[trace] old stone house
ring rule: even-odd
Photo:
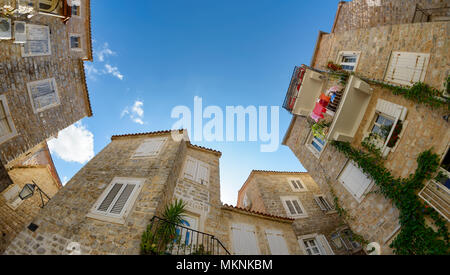
[[[40,200],[33,198],[25,202],[17,201],[18,205],[13,207],[6,201],[16,199],[24,184],[34,179],[39,187],[51,196],[60,188],[61,184],[50,157],[46,143],[48,139],[57,136],[58,132],[87,116],[92,116],[92,112],[85,78],[84,61],[92,61],[90,21],[90,0],[67,1],[63,0],[47,0],[43,1],[27,0],[16,1],[8,0],[0,0],[0,162],[0,207],[2,211],[2,222],[0,226],[0,242],[4,244],[15,237],[19,230],[33,218],[41,204]],[[29,159],[38,152],[43,156],[35,159],[31,163]],[[0,248],[2,252],[4,245]]]
[[[374,81],[405,87],[410,87],[420,81],[442,91],[441,99],[444,103],[449,92],[444,90],[450,72],[449,61],[449,29],[447,1],[356,1],[340,3],[332,33],[320,32],[310,66],[303,65],[295,68],[283,106],[294,115],[282,143],[289,147],[325,193],[335,195],[351,217],[349,224],[352,230],[370,242],[375,242],[380,245],[382,254],[393,253],[389,245],[400,230],[398,209],[382,195],[372,192],[377,190],[371,177],[364,173],[360,168],[330,145],[330,141],[350,142],[353,147],[361,148],[363,141],[374,145],[384,159],[384,165],[397,177],[406,178],[416,171],[418,155],[431,148],[441,156],[442,181],[432,180],[418,195],[449,221],[450,217],[450,197],[448,173],[448,151],[450,143],[450,129],[448,123],[448,111],[443,108],[432,109],[426,105],[417,103],[400,95],[394,95],[391,89],[378,84]],[[315,131],[316,108],[322,99],[327,99],[327,91],[335,99],[322,110],[322,120],[328,124],[321,133]],[[347,81],[334,77],[333,71],[340,66],[341,70],[352,73]],[[416,4],[432,13],[421,21],[416,18],[421,11],[416,8]]]
[[[292,227],[293,219],[221,204],[220,197],[219,166],[220,152],[190,144],[185,131],[162,131],[141,134],[113,136],[112,141],[71,179],[52,199],[32,222],[33,226],[23,229],[8,248],[4,254],[69,254],[68,245],[75,243],[81,254],[139,254],[142,234],[153,219],[155,226],[162,221],[154,217],[160,217],[164,207],[176,199],[181,199],[187,203],[184,227],[180,233],[186,242],[207,238],[208,242],[201,241],[205,248],[212,242],[217,250],[212,250],[214,254],[266,254],[302,254]],[[193,252],[177,251],[172,254],[188,254]]]
[[[337,212],[334,208],[333,198],[328,195],[323,193],[313,179],[308,173],[294,172],[266,171],[253,170],[239,192],[237,206],[254,211],[280,216],[294,218],[295,220],[292,224],[300,246],[303,250],[304,254],[353,254],[362,251],[362,246],[352,239],[352,234],[348,227],[339,216]],[[310,248],[312,243],[315,249]]]

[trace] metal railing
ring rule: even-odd
[[[435,21],[436,17],[440,17],[448,19],[443,19],[444,21],[448,21],[450,16],[450,7],[446,7],[428,8],[427,9],[423,8],[422,8],[418,5],[417,5],[413,16],[412,23],[416,23],[429,22]]]
[[[161,218],[154,216],[151,220],[151,222],[147,229],[147,251],[142,254],[151,255],[230,255],[229,252],[216,236],[195,230],[183,225],[173,223]]]

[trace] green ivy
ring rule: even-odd
[[[399,211],[399,222],[401,226],[401,230],[390,246],[396,254],[403,255],[421,255],[438,254],[442,255],[450,253],[450,238],[446,222],[434,209],[421,202],[417,194],[418,191],[423,188],[425,182],[431,179],[439,166],[439,156],[428,150],[420,154],[417,160],[418,167],[415,173],[406,178],[395,178],[388,169],[384,167],[383,163],[378,161],[378,157],[369,152],[365,152],[352,147],[348,142],[331,141],[330,144],[347,157],[352,160],[367,174],[371,176],[375,183],[380,188],[379,192],[392,201]],[[425,221],[425,216],[431,217],[437,228],[437,232],[428,226]]]

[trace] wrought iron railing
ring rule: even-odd
[[[450,16],[450,7],[446,7],[428,8],[427,9],[423,8],[422,8],[418,5],[417,5],[413,16],[412,23],[419,23],[426,22],[437,21],[436,19],[437,17],[441,18],[441,21],[448,21]]]
[[[229,252],[216,236],[195,230],[183,225],[173,223],[161,218],[154,216],[145,234],[147,234],[147,251],[143,254],[158,255],[230,255]]]

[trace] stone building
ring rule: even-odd
[[[92,112],[85,78],[84,61],[92,61],[90,21],[90,0],[75,0],[71,1],[59,0],[0,0],[0,163],[0,197],[17,198],[18,193],[25,183],[30,183],[33,178],[42,189],[51,196],[62,186],[49,156],[46,141],[57,136],[58,132],[87,116],[92,116]],[[0,207],[14,217],[14,221],[2,220],[0,242],[5,243],[14,237],[14,231],[22,227],[33,218],[39,208],[40,202],[36,201],[34,207],[29,208],[33,199],[22,203],[16,208],[10,209],[4,200],[0,200]],[[42,157],[24,162],[37,152],[41,152]],[[22,166],[29,167],[25,170]],[[36,177],[31,175],[36,172]]]
[[[384,164],[395,177],[406,178],[415,172],[419,154],[431,148],[441,156],[441,171],[444,176],[439,183],[432,179],[418,195],[449,221],[450,217],[449,166],[448,150],[450,143],[450,129],[448,123],[448,111],[443,108],[432,109],[426,105],[416,103],[400,95],[394,95],[391,89],[378,85],[376,81],[397,86],[410,87],[420,81],[442,91],[440,98],[444,103],[448,95],[449,57],[449,23],[445,16],[447,1],[400,1],[357,1],[340,3],[332,33],[320,32],[310,66],[303,65],[295,68],[285,101],[284,107],[294,115],[283,141],[294,153],[323,191],[328,194],[334,193],[352,218],[348,221],[352,230],[370,242],[378,242],[384,255],[392,253],[389,245],[401,228],[398,221],[399,210],[382,195],[372,192],[377,190],[371,177],[363,173],[360,168],[329,144],[331,140],[349,142],[353,147],[362,148],[362,141],[375,145],[384,159]],[[313,130],[317,124],[310,118],[322,95],[333,89],[338,92],[332,94],[336,99],[325,108],[322,120],[328,124],[319,134]],[[424,22],[413,21],[415,3],[432,6],[435,16]],[[340,65],[342,70],[350,72],[349,80],[342,82],[329,69]],[[366,3],[378,3],[378,5],[368,7]],[[363,9],[364,13],[354,12]]]
[[[307,173],[293,172],[265,171],[253,170],[239,192],[237,206],[243,208],[258,212],[266,213],[279,216],[294,218],[295,220],[292,225],[300,246],[305,254],[353,254],[362,251],[362,246],[352,239],[352,234],[346,225],[339,216],[337,212],[334,208],[333,198],[321,191],[311,176]],[[311,243],[320,248],[314,252],[306,247]]]
[[[141,236],[151,221],[156,219],[155,226],[162,221],[155,217],[160,217],[164,207],[176,199],[181,199],[187,203],[185,221],[182,235],[186,242],[195,238],[206,238],[222,249],[213,254],[224,254],[227,250],[232,254],[302,254],[292,227],[293,219],[247,210],[242,208],[223,205],[220,200],[219,163],[221,152],[193,145],[189,142],[185,131],[162,131],[141,134],[113,136],[111,142],[70,180],[51,200],[32,222],[32,226],[22,230],[7,249],[5,254],[65,254],[70,253],[66,246],[75,243],[81,254],[140,254]]]

